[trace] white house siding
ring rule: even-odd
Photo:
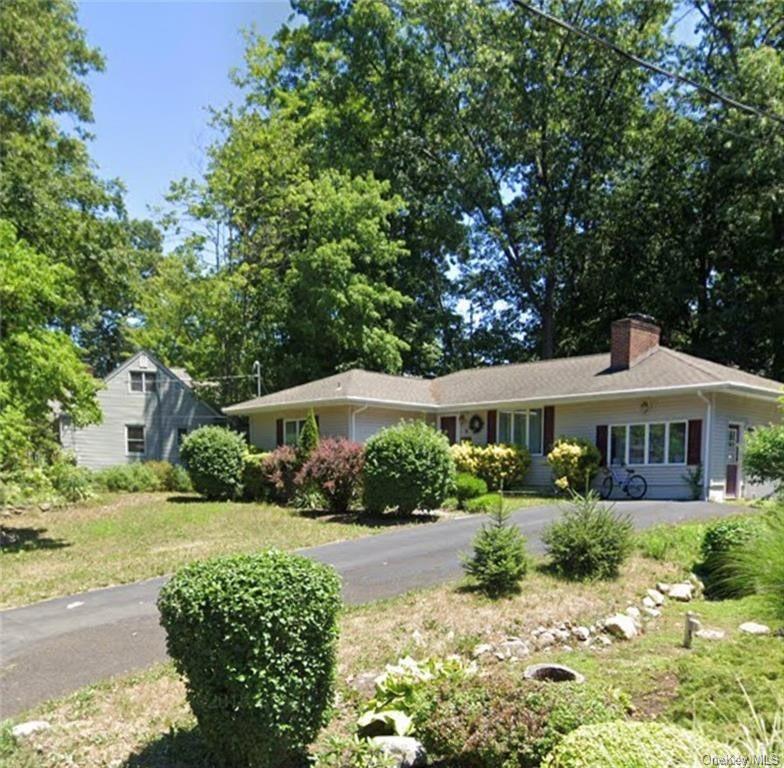
[[[273,450],[277,443],[277,420],[281,418],[285,420],[295,419],[300,420],[306,418],[310,409],[290,409],[290,410],[252,414],[249,417],[249,435],[251,444],[263,450]],[[314,408],[314,413],[318,417],[320,434],[324,436],[343,437],[349,437],[349,407],[343,406],[339,407]]]
[[[373,407],[361,411],[354,407],[354,440],[363,443],[383,428],[398,424],[401,420],[422,419],[428,420],[423,412]],[[433,420],[429,419],[433,424]]]
[[[749,429],[781,422],[781,413],[776,403],[757,399],[718,393],[713,396],[714,410],[711,449],[710,497],[715,500],[724,500],[725,492],[728,427],[730,423],[738,423],[742,425],[741,434],[745,435]],[[745,498],[756,498],[770,494],[774,490],[772,485],[754,484],[744,478],[743,465],[743,446],[741,443],[741,462],[739,470],[739,495]]]
[[[596,400],[579,404],[555,405],[555,437],[566,436],[581,437],[596,442],[596,425],[605,425],[699,419],[703,419],[703,452],[706,432],[705,418],[706,406],[696,395],[671,397],[641,397],[613,400]],[[634,465],[635,469],[645,478],[648,484],[647,498],[658,499],[684,499],[691,498],[690,486],[683,478],[688,468],[683,465]],[[538,485],[543,475],[541,464],[547,467],[545,459],[540,459],[530,473]]]
[[[94,470],[138,460],[162,459],[177,463],[179,459],[177,435],[179,427],[191,430],[207,424],[224,421],[219,415],[202,402],[180,381],[148,359],[147,368],[137,364],[135,356],[126,367],[122,368],[106,382],[106,388],[98,393],[98,399],[103,415],[103,423],[82,428],[72,428],[65,419],[61,428],[61,441],[64,448],[75,453],[78,464]],[[144,393],[130,391],[129,370],[157,371],[157,391]],[[127,455],[126,425],[143,425],[145,429],[145,455]]]

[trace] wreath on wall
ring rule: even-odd
[[[484,421],[480,415],[476,414],[471,417],[469,421],[469,428],[471,432],[475,434],[479,432],[483,429],[484,425]]]

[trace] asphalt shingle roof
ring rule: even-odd
[[[224,409],[228,413],[241,413],[278,406],[295,406],[312,402],[333,403],[360,401],[382,402],[426,409],[532,400],[585,397],[672,388],[707,387],[723,384],[757,388],[774,394],[782,390],[782,383],[659,346],[656,351],[629,369],[610,370],[610,353],[468,369],[433,379],[389,375],[355,369],[250,400]]]

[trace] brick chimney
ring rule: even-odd
[[[660,328],[651,316],[635,314],[613,322],[611,328],[611,370],[622,370],[630,368],[658,349],[660,340]]]

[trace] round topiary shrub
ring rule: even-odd
[[[702,563],[700,569],[700,574],[704,582],[706,596],[716,599],[743,597],[754,592],[753,582],[735,578],[736,554],[761,530],[761,518],[746,517],[738,519],[721,520],[713,523],[706,529],[701,546]]]
[[[229,768],[273,768],[298,765],[319,729],[325,724],[333,690],[338,613],[341,603],[339,578],[333,569],[300,556],[272,550],[260,554],[225,557],[194,563],[179,570],[161,592],[158,604],[167,638],[167,650],[186,681],[188,700],[212,755],[219,765]]]
[[[629,516],[615,513],[611,506],[605,505],[595,493],[590,492],[585,496],[574,494],[561,519],[552,524],[544,531],[542,538],[554,568],[561,576],[577,580],[616,578],[622,564],[631,552],[633,527]]]
[[[180,455],[191,479],[195,491],[209,499],[236,498],[241,492],[244,467],[244,457],[247,447],[242,436],[225,428],[216,426],[204,426],[190,433],[185,437],[180,448]]]
[[[400,513],[408,514],[418,509],[427,510],[438,508],[449,493],[453,485],[454,465],[450,454],[448,440],[444,435],[421,421],[412,421],[384,429],[369,439],[365,446],[364,485],[363,500],[366,510],[378,513],[390,508],[396,508]]]
[[[601,461],[601,455],[597,447],[590,440],[574,437],[560,437],[555,442],[551,451],[547,456],[547,461],[552,471],[553,478],[557,486],[563,490],[569,489],[586,494],[599,470]]]
[[[616,719],[625,715],[625,707],[612,693],[588,684],[567,682],[557,683],[525,680],[519,669],[516,674],[502,671],[455,681],[448,679],[428,686],[418,698],[413,712],[414,732],[425,747],[429,756],[457,768],[529,768],[537,765],[565,735],[584,724]]]
[[[460,472],[455,476],[454,494],[457,499],[459,509],[464,509],[467,501],[486,494],[488,490],[486,482],[480,478],[465,472]]]
[[[665,723],[629,721],[622,720],[582,726],[565,737],[546,758],[542,764],[543,768],[594,768],[598,766],[621,766],[625,768],[649,768],[656,765],[685,766],[703,765],[706,756],[725,757],[738,753],[729,746],[709,739],[695,732]]]

